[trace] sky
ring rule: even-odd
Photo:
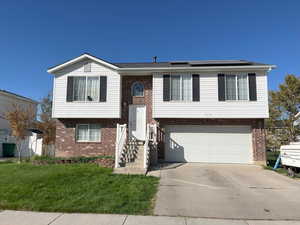
[[[118,1],[90,0],[51,0],[46,1],[36,0],[2,0],[0,10],[0,59],[1,71],[0,88],[9,91],[38,100],[52,90],[53,77],[46,72],[48,68],[78,56],[86,52],[111,62],[145,62],[152,61],[152,56],[158,56],[158,61],[226,59],[242,59],[277,65],[277,68],[269,73],[269,89],[276,90],[286,74],[300,75],[300,0],[294,0],[198,0],[194,1],[162,0],[122,0]]]

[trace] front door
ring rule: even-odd
[[[130,137],[134,137],[138,140],[145,140],[146,130],[146,106],[144,105],[129,105],[129,135]]]

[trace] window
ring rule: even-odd
[[[74,77],[73,98],[74,101],[99,101],[100,82],[99,77]]]
[[[192,82],[191,75],[172,75],[170,81],[170,88],[171,92],[170,94],[171,100],[176,101],[191,101],[192,99]]]
[[[225,76],[225,80],[226,100],[248,100],[249,91],[248,90],[248,76],[244,74],[245,75],[227,75]]]
[[[77,124],[76,129],[76,141],[81,142],[100,142],[101,140],[101,126],[98,124]]]
[[[74,87],[73,100],[76,101],[85,101],[86,85],[86,77],[74,77]]]
[[[100,87],[99,82],[99,77],[87,77],[87,101],[99,101],[99,91]]]
[[[134,84],[133,82],[132,89],[132,96],[141,97],[145,96],[144,95],[144,88],[143,84],[139,82],[135,82]]]

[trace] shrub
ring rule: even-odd
[[[33,164],[40,165],[59,164],[64,164],[83,163],[94,163],[99,165],[99,166],[111,168],[114,166],[114,158],[111,156],[105,156],[85,157],[82,156],[78,157],[68,157],[70,158],[62,157],[58,157],[40,156],[35,156],[33,159]]]

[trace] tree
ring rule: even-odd
[[[39,121],[36,122],[36,128],[42,131],[43,133],[43,144],[48,145],[54,144],[55,140],[56,127],[56,123],[54,119],[52,117],[52,96],[49,94],[41,100],[39,107],[40,112],[39,117]],[[45,154],[45,150],[44,149],[43,154]]]
[[[4,117],[9,122],[12,132],[12,136],[14,136],[16,140],[16,146],[18,154],[19,162],[21,161],[21,154],[23,149],[22,146],[25,140],[28,135],[28,129],[32,128],[33,125],[35,121],[36,115],[36,113],[33,107],[22,107],[21,105],[13,104],[10,109],[6,112]]]
[[[299,125],[295,125],[295,121],[298,119],[294,116],[299,112],[300,106],[300,79],[294,75],[287,75],[285,78],[284,83],[279,85],[279,91],[270,91],[269,96],[269,107],[270,117],[267,121],[267,126],[269,130],[269,134],[267,136],[267,144],[269,148],[279,148],[283,144],[287,144],[296,140],[297,135],[299,135],[300,129]]]

